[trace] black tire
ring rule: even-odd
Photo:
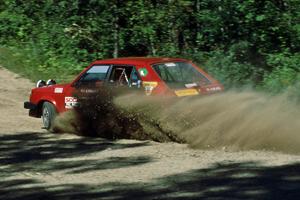
[[[46,129],[51,132],[55,132],[54,127],[54,120],[56,116],[57,115],[56,110],[53,104],[48,102],[44,102],[42,108],[42,117],[41,115],[43,125],[45,129]]]

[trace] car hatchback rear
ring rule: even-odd
[[[183,61],[175,61],[173,62],[164,62],[152,64],[152,68],[155,72],[165,84],[168,89],[172,91],[172,93],[179,97],[184,96],[203,94],[218,92],[223,90],[223,86],[198,67],[193,64],[189,62]]]

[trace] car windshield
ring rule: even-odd
[[[194,68],[190,63],[184,62],[171,62],[169,63],[164,63],[156,64],[152,66],[153,68],[164,82],[171,88],[173,89],[182,88],[190,88],[200,86],[207,85],[210,83],[209,79],[204,76],[204,75]]]
[[[94,65],[85,73],[81,76],[80,81],[79,79],[80,84],[84,84],[93,83],[97,81],[101,81],[105,80],[105,79],[107,75],[108,70],[110,66],[106,65]]]

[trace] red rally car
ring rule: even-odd
[[[172,58],[155,58],[140,57],[136,58],[122,58],[102,60],[98,60],[94,62],[80,73],[71,83],[65,84],[56,84],[54,80],[42,81],[38,81],[36,88],[32,89],[29,102],[24,102],[24,108],[29,110],[29,115],[33,117],[42,118],[44,128],[49,130],[52,126],[54,118],[57,114],[64,112],[78,105],[77,99],[73,95],[80,86],[94,84],[94,86],[111,85],[138,89],[144,91],[145,95],[165,95],[181,97],[186,96],[208,94],[218,92],[223,90],[223,86],[218,81],[214,79],[190,61],[184,59]]]

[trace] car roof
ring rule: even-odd
[[[187,60],[179,58],[175,58],[159,57],[126,57],[124,58],[116,58],[112,59],[98,60],[93,63],[94,64],[127,64],[131,65],[140,64],[150,64],[166,62],[184,61],[188,61]]]

